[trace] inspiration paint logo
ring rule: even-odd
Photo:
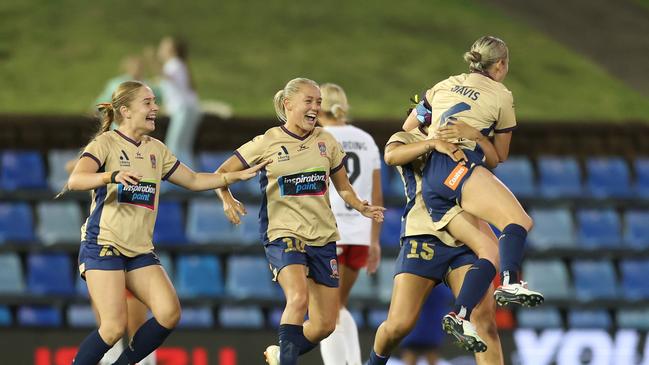
[[[280,191],[280,196],[311,196],[324,195],[327,189],[327,175],[326,171],[323,167],[319,167],[294,174],[278,177],[278,184]]]
[[[119,203],[130,204],[153,210],[155,207],[155,199],[157,191],[157,181],[152,179],[143,179],[136,185],[125,186],[121,184],[118,184],[117,198]]]

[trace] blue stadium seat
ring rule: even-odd
[[[211,244],[223,243],[230,244],[235,244],[239,243],[240,239],[239,233],[234,225],[230,223],[223,212],[222,203],[213,198],[209,200],[191,200],[188,206],[187,229],[187,237],[192,243]]]
[[[611,209],[598,210],[594,209],[585,209],[577,211],[577,216],[579,236],[579,241],[583,247],[591,249],[599,249],[606,248],[611,249],[620,248],[622,240],[621,231],[621,225],[618,213]]]
[[[80,275],[74,275],[76,276],[75,283],[75,294],[78,296],[85,298],[89,298],[89,294],[87,285],[86,281],[82,279]]]
[[[378,296],[381,301],[385,303],[389,303],[391,299],[395,269],[395,260],[391,258],[387,258],[383,257],[377,272],[378,280]]]
[[[180,255],[176,261],[176,275],[175,286],[180,298],[210,297],[217,297],[223,294],[223,284],[221,264],[215,256],[207,255]]]
[[[610,261],[595,261],[577,260],[572,263],[572,269],[574,280],[574,287],[577,300],[585,302],[598,299],[617,299],[618,291],[617,289],[618,285],[614,268]]]
[[[157,217],[153,235],[153,242],[157,245],[177,245],[187,243],[187,237],[185,236],[184,219],[183,209],[181,203],[177,201],[160,201],[159,204]]]
[[[403,182],[398,172],[397,168],[393,166],[388,166],[381,158],[381,177],[382,191],[384,196],[389,198],[398,199],[405,199]]]
[[[624,297],[629,300],[642,300],[649,299],[649,281],[646,279],[649,278],[649,261],[645,260],[624,260],[620,262],[620,270],[622,278],[622,288]]]
[[[0,243],[9,242],[31,242],[35,241],[33,222],[33,217],[31,207],[26,203],[0,203]]]
[[[282,314],[284,309],[282,308],[275,307],[275,308],[270,309],[268,313],[267,324],[270,328],[276,329],[279,327]]]
[[[562,208],[555,208],[553,209],[534,209],[530,210],[530,215],[534,221],[534,229],[529,233],[528,240],[532,247],[538,250],[542,250],[556,248],[572,248],[576,247],[576,238],[573,218],[571,213],[568,209]]]
[[[534,173],[532,165],[529,159],[523,156],[513,156],[508,158],[505,162],[500,164],[494,171],[497,177],[519,198],[527,198],[535,196],[536,192],[536,187]]]
[[[0,156],[1,163],[0,170],[0,189],[10,191],[27,189],[32,190],[47,189],[47,182],[45,172],[44,163],[41,155],[36,151],[22,151],[4,150]]]
[[[627,211],[625,215],[624,240],[626,246],[630,248],[642,250],[649,248],[649,223],[649,211],[645,210],[641,211]]]
[[[599,310],[570,310],[568,313],[568,324],[569,328],[603,329],[610,329],[612,326],[612,320],[610,314],[605,310],[601,309]]]
[[[182,307],[182,315],[180,321],[178,325],[179,328],[194,328],[209,329],[214,326],[214,317],[211,308],[206,306],[199,307]]]
[[[259,213],[260,205],[252,204],[246,204],[247,214],[241,217],[241,223],[237,226],[234,229],[239,238],[239,243],[251,245],[254,244],[258,244],[261,242]]]
[[[230,296],[236,299],[274,299],[281,298],[282,294],[278,284],[272,282],[272,276],[266,259],[260,256],[241,256],[233,255],[228,258],[227,266],[226,293]]]
[[[72,304],[68,308],[66,314],[67,322],[71,327],[82,328],[95,328],[97,325],[96,318],[91,306],[89,305]]]
[[[256,329],[260,329],[264,327],[264,315],[260,308],[256,306],[224,306],[219,309],[219,322],[223,328],[235,328]]]
[[[549,198],[572,197],[577,197],[581,196],[582,192],[581,176],[578,163],[574,158],[569,157],[541,156],[538,161],[539,185],[539,190],[542,196]]]
[[[646,158],[639,158],[634,161],[634,165],[636,177],[635,184],[635,190],[638,195],[645,198],[649,198],[649,158],[645,157]]]
[[[67,254],[63,253],[30,253],[27,260],[28,278],[27,282],[29,292],[38,295],[75,295],[75,290],[74,283],[72,274],[76,266]]]
[[[12,325],[13,324],[13,320],[11,312],[9,308],[9,307],[3,305],[1,306],[0,307],[0,327],[7,327]]]
[[[233,151],[222,151],[218,152],[202,152],[198,154],[198,162],[200,171],[205,172],[213,172],[224,162],[233,155]],[[259,184],[259,176],[248,181],[235,183],[230,188],[234,194],[247,193],[260,195]]]
[[[376,330],[381,323],[387,319],[388,310],[384,309],[371,309],[368,314],[367,323],[367,324],[372,330]]]
[[[350,298],[365,299],[370,299],[376,297],[376,288],[371,276],[369,276],[365,270],[361,270],[355,283],[350,294]]]
[[[169,277],[171,278],[175,277],[174,273],[174,269],[173,262],[169,253],[165,252],[156,252],[156,254],[157,254],[161,264]]]
[[[79,228],[82,223],[81,207],[76,202],[39,202],[36,208],[38,220],[38,224],[36,229],[39,240],[45,244],[70,243],[80,242],[81,238]]]
[[[0,254],[0,294],[22,294],[25,290],[25,283],[21,264],[19,256],[15,253],[9,252],[7,253]]]
[[[382,227],[380,240],[382,245],[389,247],[396,248],[400,247],[401,222],[401,218],[403,213],[403,208],[396,208],[388,207],[384,214],[384,221]]]
[[[48,184],[50,189],[57,192],[61,190],[67,182],[69,174],[65,169],[65,166],[68,161],[78,159],[79,155],[79,150],[50,150],[47,155],[49,171],[48,178]]]
[[[601,158],[591,158],[586,161],[587,179],[587,186],[591,196],[598,198],[621,197],[629,197],[634,193],[631,185],[629,168],[625,160],[619,157],[609,157]]]
[[[356,324],[358,329],[364,328],[366,325],[364,316],[362,310],[354,308],[347,308],[350,313],[352,316]]]
[[[18,308],[17,315],[17,321],[20,326],[31,327],[58,327],[62,325],[62,316],[60,312],[57,308],[48,306],[22,306]]]
[[[617,327],[621,329],[628,329],[649,330],[649,309],[618,309],[616,315],[617,323]]]
[[[564,263],[558,260],[539,261],[535,260],[526,260],[523,266],[523,277],[529,283],[529,287],[542,292],[547,299],[555,299],[559,300],[566,299],[571,299],[571,295],[570,282],[568,272]]]
[[[543,308],[527,309],[520,309],[517,313],[517,317],[518,327],[523,328],[545,329],[548,328],[562,328],[562,320],[559,312],[556,308],[548,307],[541,307]]]

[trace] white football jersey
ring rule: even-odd
[[[361,200],[366,200],[371,203],[373,184],[373,171],[381,168],[379,150],[373,138],[366,132],[352,125],[325,127],[326,131],[332,134],[338,142],[342,145],[347,157],[345,164],[349,179],[355,191]],[[372,220],[363,216],[357,211],[348,206],[337,193],[330,193],[330,198],[332,209],[335,215],[340,235],[340,244],[370,245]]]

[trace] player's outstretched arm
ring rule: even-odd
[[[240,171],[226,172],[222,173],[218,172],[214,173],[198,173],[181,163],[168,180],[173,183],[193,191],[201,191],[222,188],[239,181],[247,180],[257,175],[258,171],[267,165],[271,161],[265,161],[252,167]]]
[[[83,156],[76,164],[69,178],[67,186],[68,190],[92,190],[111,183],[120,183],[126,186],[138,184],[143,175],[134,171],[126,170],[119,170],[103,172],[97,172],[99,167],[96,161],[89,157]]]
[[[379,222],[383,222],[383,213],[386,209],[384,207],[371,205],[366,201],[360,200],[353,188],[348,178],[347,172],[344,166],[330,176],[330,177],[340,197],[350,206],[365,216]]]

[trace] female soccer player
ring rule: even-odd
[[[454,162],[466,158],[462,151],[458,152],[456,146],[441,140],[426,140],[427,132],[423,126],[412,131],[395,133],[389,140],[385,152],[386,163],[397,167],[404,182],[407,202],[402,221],[402,247],[396,265],[394,282],[388,317],[378,328],[369,363],[371,365],[386,364],[390,354],[402,339],[408,334],[415,324],[425,300],[432,288],[445,281],[452,290],[457,303],[462,303],[471,309],[477,304],[473,317],[478,330],[468,320],[463,322],[459,331],[451,332],[464,348],[476,352],[476,360],[479,365],[503,364],[502,352],[495,322],[495,304],[492,295],[485,295],[480,302],[467,303],[464,296],[466,277],[473,272],[477,258],[471,250],[457,241],[448,232],[435,230],[422,197],[422,172],[428,156],[434,150],[449,156]],[[485,223],[472,230],[481,230],[490,237],[492,246],[496,247],[496,238]]]
[[[431,125],[428,136],[448,139],[463,150],[468,159],[459,163],[444,154],[432,152],[424,170],[423,197],[433,220],[435,229],[446,229],[458,240],[467,244],[481,259],[477,264],[484,273],[495,271],[496,251],[500,253],[501,275],[501,285],[495,292],[496,301],[501,305],[515,303],[527,306],[536,306],[543,302],[543,294],[530,290],[519,278],[527,234],[534,224],[515,197],[484,165],[484,153],[478,144],[479,140],[493,135],[498,162],[504,162],[508,157],[512,131],[516,125],[512,93],[501,83],[508,73],[509,55],[507,45],[497,37],[487,36],[478,39],[464,57],[470,64],[470,73],[453,76],[437,84],[426,93],[426,101],[431,109]],[[473,224],[463,211],[492,224],[502,232],[499,241],[499,250],[494,250],[491,246],[489,237],[470,228]],[[460,138],[457,118],[481,132],[474,140]],[[481,283],[476,283],[472,290],[477,298],[481,298],[489,283],[485,276]],[[404,126],[404,130],[410,130],[418,126],[416,110],[411,113]],[[462,313],[458,313],[456,319],[460,325]]]
[[[253,177],[267,162],[243,171],[224,174],[196,173],[180,163],[161,142],[147,135],[155,129],[155,120],[158,110],[153,93],[149,87],[139,81],[128,81],[119,85],[113,95],[111,103],[100,105],[104,114],[99,132],[86,147],[68,180],[67,190],[93,190],[90,214],[82,228],[82,240],[79,255],[80,274],[86,279],[91,299],[100,315],[99,329],[92,332],[81,344],[73,365],[96,365],[106,351],[123,336],[127,323],[125,289],[127,288],[152,311],[153,317],[142,325],[133,337],[131,344],[114,364],[135,364],[157,348],[171,332],[180,318],[180,305],[174,289],[154,252],[152,238],[158,203],[160,182],[166,180],[195,191],[213,189]],[[113,120],[120,126],[116,130],[108,131]]]
[[[344,202],[365,216],[379,222],[383,220],[384,208],[371,205],[357,197],[349,181],[345,166],[343,149],[330,133],[316,126],[322,100],[319,86],[314,81],[298,77],[288,82],[284,88],[276,93],[274,103],[277,116],[285,124],[270,129],[239,148],[217,171],[222,172],[237,171],[257,162],[272,158],[275,162],[261,171],[260,184],[263,195],[259,218],[261,222],[260,233],[272,272],[284,292],[287,302],[281,318],[279,330],[279,346],[269,346],[265,352],[266,360],[270,365],[295,365],[299,356],[311,350],[334,330],[340,302],[338,289],[339,273],[336,252],[336,242],[340,239],[328,196],[330,178]],[[225,214],[235,224],[239,222],[239,214],[244,213],[243,206],[235,200],[227,189],[217,191],[223,201]],[[309,320],[303,321],[308,308]]]
[[[340,308],[338,322],[333,333],[321,341],[320,348],[325,365],[336,365],[340,364],[361,365],[361,354],[357,327],[351,314],[346,307],[349,295],[362,267],[367,267],[367,274],[375,273],[380,262],[381,252],[379,242],[381,223],[367,219],[347,205],[338,194],[331,194],[331,204],[341,237],[337,243],[338,264],[340,279]],[[342,146],[347,157],[345,166],[351,184],[362,200],[371,201],[372,205],[383,206],[380,172],[380,156],[378,147],[371,136],[366,132],[352,125],[347,124],[349,107],[346,95],[342,87],[331,83],[321,85],[322,105],[319,117],[319,122],[327,132],[331,133]]]

